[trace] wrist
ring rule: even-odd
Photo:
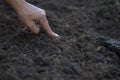
[[[24,0],[6,0],[8,4],[9,4],[17,11],[18,10],[25,5],[26,1]]]

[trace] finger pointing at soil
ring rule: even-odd
[[[46,32],[51,36],[55,38],[58,38],[60,36],[58,34],[54,33],[50,27],[48,22],[46,16],[43,16],[41,20],[40,21],[43,28],[43,30],[44,28]]]

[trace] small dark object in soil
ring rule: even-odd
[[[97,39],[101,45],[102,45],[108,48],[108,49],[113,51],[117,53],[120,58],[120,40],[112,39],[110,39],[106,37],[101,36],[97,38]]]

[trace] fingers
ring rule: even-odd
[[[29,21],[26,23],[27,27],[29,27],[31,31],[35,34],[38,34],[40,32],[40,28],[38,27],[37,26],[34,21]]]
[[[45,31],[51,36],[55,38],[59,37],[59,35],[53,32],[49,25],[48,21],[45,15],[42,15],[40,22]]]
[[[43,16],[40,20],[40,22],[42,26],[45,30],[47,33],[51,34],[53,32],[49,25],[47,20],[45,16]]]

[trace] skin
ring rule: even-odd
[[[51,37],[56,38],[61,37],[59,35],[52,31],[52,30],[49,25],[48,21],[46,17],[46,13],[45,10],[44,10],[33,5],[29,3],[24,0],[6,0],[6,2],[12,6],[17,13],[19,17],[19,18],[27,28],[29,28],[34,34],[38,34],[40,32],[40,28],[43,28]],[[36,21],[39,23],[39,26],[37,26]]]

